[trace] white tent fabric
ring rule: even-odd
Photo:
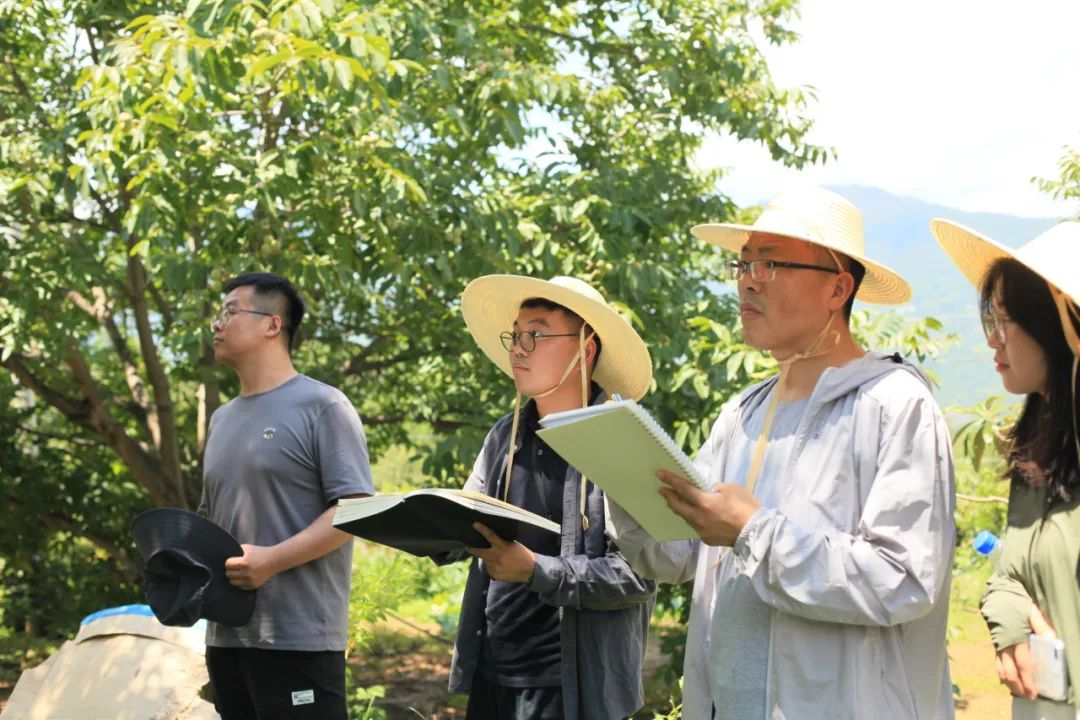
[[[151,616],[135,614],[118,614],[97,619],[82,626],[74,640],[67,642],[41,665],[23,672],[0,716],[0,720],[215,720],[219,717],[212,704],[200,698],[199,693],[208,680],[205,664],[205,626],[201,623],[193,628],[166,627]]]

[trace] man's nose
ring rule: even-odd
[[[756,294],[760,292],[762,283],[753,279],[750,272],[748,271],[741,276],[737,285],[740,292],[744,291]]]

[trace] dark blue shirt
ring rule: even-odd
[[[478,668],[488,682],[505,687],[553,687],[561,684],[559,609],[541,601],[539,595],[529,589],[527,583],[510,583],[490,580],[487,591],[486,616],[486,634]],[[508,502],[553,521],[561,526],[564,485],[569,465],[536,435],[538,416],[535,402],[529,401],[523,410],[519,430],[521,446],[514,456]],[[560,554],[560,538],[550,533],[535,531],[518,539],[536,554],[556,557]],[[593,395],[599,390],[594,384]]]

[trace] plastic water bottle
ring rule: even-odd
[[[1002,556],[1004,543],[993,532],[986,530],[981,530],[972,541],[972,545],[976,552],[988,558],[996,571],[1002,571]]]

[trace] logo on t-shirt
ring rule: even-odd
[[[262,437],[267,440],[273,439],[277,428],[271,427],[266,427],[262,432]]]
[[[293,706],[312,704],[315,702],[313,690],[295,691],[291,693],[292,703]]]

